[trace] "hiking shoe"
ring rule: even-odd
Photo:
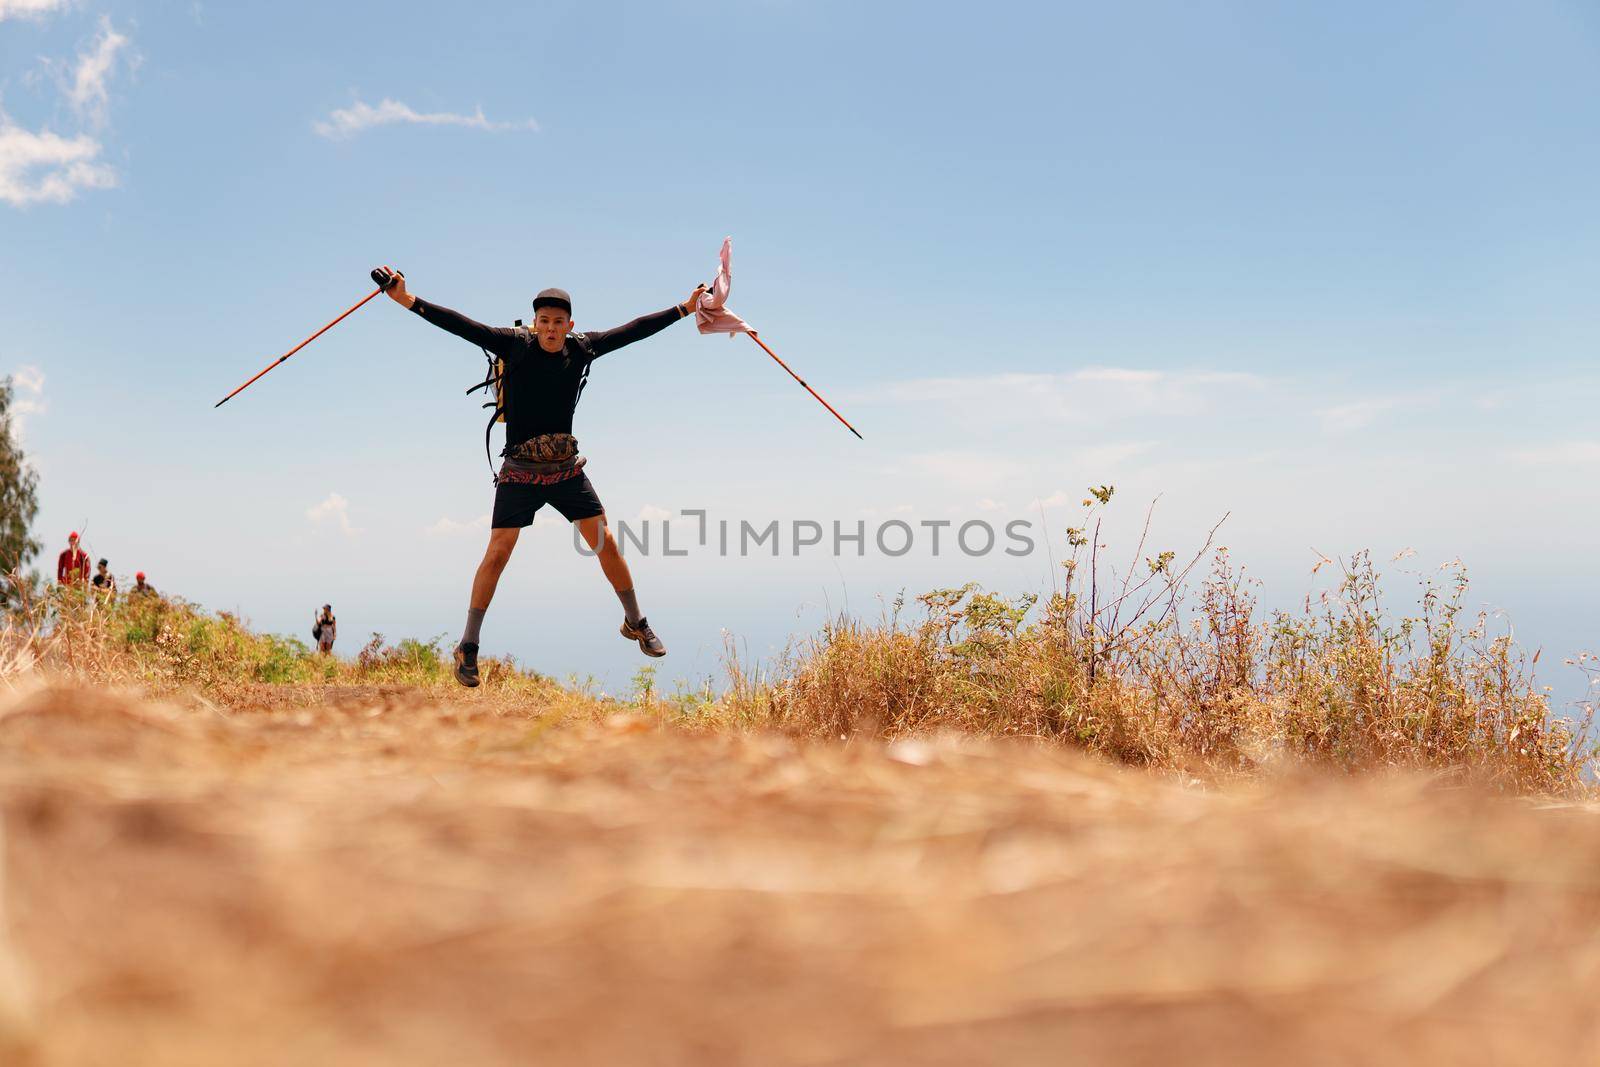
[[[478,645],[474,643],[462,643],[454,650],[454,674],[457,681],[465,687],[478,687],[480,680],[477,659]]]
[[[654,658],[666,656],[666,648],[650,626],[645,618],[641,617],[636,624],[630,625],[625,619],[620,629],[621,635],[628,639],[637,641],[640,650],[647,656]]]

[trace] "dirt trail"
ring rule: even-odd
[[[1214,794],[1040,749],[934,743],[800,746],[779,738],[683,733],[632,721],[559,723],[469,702],[436,709],[402,693],[334,692],[331,704],[231,712],[153,704],[98,691],[42,691],[0,699],[0,825],[5,835],[0,963],[0,1061],[9,1064],[570,1064],[751,1065],[1164,1063],[1207,1064],[1532,1064],[1600,1062],[1600,820],[1592,811],[1491,800],[1414,781],[1359,785],[1299,782]]]

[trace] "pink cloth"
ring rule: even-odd
[[[744,321],[724,307],[731,288],[731,237],[726,237],[721,247],[717,274],[710,291],[701,297],[695,312],[698,331],[703,334],[720,333],[737,334],[754,332]]]

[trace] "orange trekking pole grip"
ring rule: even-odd
[[[391,275],[382,268],[376,268],[371,273],[378,288],[273,362],[216,403],[213,408],[219,407],[292,356],[375,297],[387,291],[403,273],[397,272]]]

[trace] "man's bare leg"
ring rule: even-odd
[[[603,572],[617,594],[633,590],[633,581],[628,567],[620,552],[616,539],[603,514],[592,518],[576,520],[579,531],[591,550],[596,550]]]
[[[576,521],[579,531],[592,550],[596,550],[603,571],[625,609],[625,620],[620,632],[624,637],[638,642],[641,650],[648,656],[659,657],[666,654],[665,646],[655,634],[639,610],[630,571],[620,552],[616,539],[602,515]]]
[[[496,590],[498,581],[511,556],[521,532],[520,528],[497,528],[491,530],[489,542],[474,578],[469,606],[474,611],[486,611]]]
[[[508,562],[520,534],[520,528],[496,528],[491,530],[489,543],[474,577],[466,625],[461,640],[454,653],[456,679],[464,685],[471,687],[480,684],[476,660],[481,623],[496,590],[499,578]]]

